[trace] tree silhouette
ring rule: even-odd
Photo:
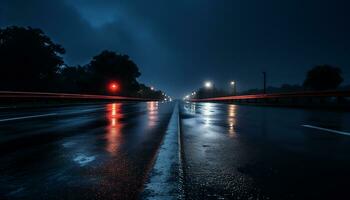
[[[202,87],[203,88],[199,88],[196,92],[195,98],[208,98],[224,96],[229,96],[230,94],[230,93],[221,89],[219,89],[215,87],[210,88],[210,89]]]
[[[137,66],[127,55],[118,54],[114,52],[105,50],[98,55],[94,57],[91,62],[87,66],[90,73],[93,74],[92,79],[90,83],[91,87],[94,91],[98,91],[102,93],[108,92],[107,87],[108,83],[112,81],[116,81],[120,85],[120,89],[119,94],[129,95],[134,94],[138,91],[139,85],[136,79],[141,75]]]
[[[44,34],[42,30],[29,27],[22,27],[13,26],[0,29],[0,90],[34,91],[65,92],[101,93],[105,94],[108,93],[107,86],[111,81],[118,83],[120,87],[117,95],[134,96],[138,96],[146,98],[163,98],[163,93],[160,91],[155,91],[145,85],[141,85],[137,82],[137,78],[141,75],[137,66],[128,56],[105,50],[94,57],[88,65],[82,66],[66,66],[61,55],[66,52],[60,45],[53,43],[49,37]]]
[[[163,92],[159,90],[152,90],[152,88],[143,84],[139,84],[139,89],[137,93],[137,96],[143,98],[147,98],[160,99],[164,99],[165,97]]]
[[[333,67],[329,65],[319,65],[308,71],[307,76],[303,84],[304,87],[308,89],[318,90],[322,90],[335,89],[342,83],[343,79],[341,75],[341,69],[337,68],[338,67]]]
[[[89,83],[89,79],[91,79],[91,74],[87,73],[87,68],[82,66],[65,66],[60,69],[59,74],[59,90],[63,92],[79,92],[77,93],[89,92],[89,88],[88,83]]]
[[[59,45],[52,42],[50,38],[45,35],[42,30],[29,27],[28,28],[12,26],[6,28],[0,29],[0,90],[31,90],[35,91],[42,90],[48,90],[52,91],[57,78],[59,67],[64,63],[61,55],[65,53],[65,50]]]

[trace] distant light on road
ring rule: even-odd
[[[212,82],[208,81],[204,83],[205,88],[209,88],[208,89],[212,88],[213,85]]]
[[[190,99],[190,95],[187,95],[183,97],[183,100],[189,100]]]
[[[231,81],[230,83],[231,85],[235,85],[235,81]]]

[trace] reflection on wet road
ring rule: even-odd
[[[350,177],[350,136],[322,129],[302,126],[307,125],[345,132],[350,132],[350,114],[345,112],[324,111],[267,107],[242,106],[226,104],[206,103],[183,103],[181,107],[181,116],[186,177],[185,182],[186,195],[188,199],[317,199],[344,199],[348,194],[348,177]]]
[[[134,103],[117,102],[86,105],[50,108],[31,108],[0,111],[0,199],[135,199],[139,197],[164,199],[175,198],[179,196],[189,199],[318,199],[347,199],[348,181],[350,174],[350,114],[345,112],[247,106],[211,103],[166,103],[156,102]]]
[[[122,134],[121,130],[123,126],[121,122],[121,120],[124,116],[122,112],[121,111],[122,103],[113,103],[108,105],[109,109],[108,107],[107,117],[109,120],[108,130],[106,135],[107,141],[106,151],[107,151],[112,154],[110,155],[114,155],[116,154],[121,142],[121,134]]]
[[[114,103],[54,108],[29,109],[1,112],[0,119],[12,119],[0,123],[0,199],[135,199],[142,188],[144,181],[161,142],[173,110],[173,104],[153,102],[143,103],[119,103]],[[26,116],[37,116],[29,118],[22,118]]]

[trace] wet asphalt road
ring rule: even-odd
[[[157,151],[164,135],[168,122],[173,110],[173,103],[146,102],[148,103],[114,103],[50,108],[30,109],[0,110],[0,199],[136,199],[143,187],[144,180],[151,167]]]
[[[168,189],[180,182],[185,199],[296,199],[350,199],[348,188],[350,179],[350,114],[345,112],[269,107],[244,106],[210,103],[127,103],[104,103],[51,108],[0,109],[0,199],[138,199],[146,182],[146,190],[152,189],[155,193],[146,192],[143,197],[147,197],[168,199],[176,189]],[[171,146],[177,144],[177,127],[181,127],[180,147]],[[173,113],[175,105],[179,105],[178,115]],[[183,155],[179,161],[175,161],[178,155]],[[153,194],[169,195],[159,197]],[[176,171],[183,169],[179,175]],[[172,151],[183,151],[180,154]]]
[[[185,184],[186,198],[191,199],[274,199],[280,200],[289,199],[350,199],[349,187],[350,181],[350,135],[341,135],[350,133],[350,113],[342,112],[296,109],[271,107],[239,106],[226,104],[204,103],[182,103],[181,108],[181,116],[185,173]],[[327,130],[307,127],[302,125],[331,129]],[[339,133],[332,130],[344,131]]]

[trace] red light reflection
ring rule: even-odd
[[[106,150],[112,154],[113,156],[117,151],[121,141],[121,130],[123,126],[123,125],[120,121],[121,118],[123,118],[123,113],[122,115],[121,108],[122,104],[120,103],[113,103],[107,105],[107,118],[109,121],[109,125],[107,128],[107,136],[106,134],[107,143]]]
[[[236,111],[236,106],[231,104],[231,105],[228,106],[228,117],[227,115],[228,129],[229,135],[230,137],[234,137],[238,136],[236,134],[235,128],[236,124],[236,117],[235,119]]]
[[[155,126],[157,122],[158,118],[158,102],[154,101],[150,102],[147,102],[148,118],[148,126],[151,127]]]

